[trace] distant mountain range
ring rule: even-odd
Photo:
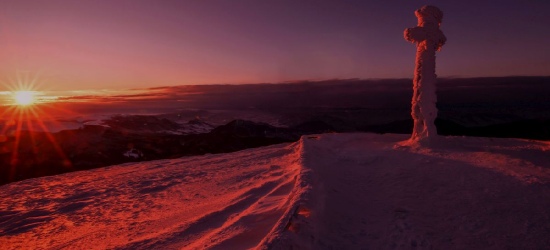
[[[336,132],[411,133],[412,121],[410,117],[410,99],[412,95],[411,79],[362,80],[358,79],[337,79],[317,82],[307,81],[277,84],[182,86],[155,88],[157,99],[141,102],[130,99],[113,106],[97,104],[89,109],[105,113],[94,113],[78,112],[84,106],[73,106],[79,117],[55,116],[55,105],[44,110],[53,119],[22,122],[19,137],[13,120],[0,120],[0,126],[4,132],[0,138],[0,184],[36,177],[94,168],[127,162],[151,160],[214,153],[231,152],[248,148],[298,140],[302,135]],[[436,122],[439,134],[443,135],[523,138],[550,141],[550,77],[489,77],[485,78],[446,78],[438,80],[438,118]],[[155,115],[137,115],[131,112],[113,115],[118,110],[141,110],[149,112],[154,104]],[[35,130],[41,126],[31,125],[34,121],[50,132]]]
[[[360,122],[353,123],[328,115],[316,117],[298,124],[286,127],[276,127],[266,123],[238,120],[234,120],[224,125],[215,127],[201,120],[193,120],[183,125],[170,120],[153,116],[117,116],[105,121],[103,125],[86,125],[79,129],[65,130],[55,133],[26,131],[22,131],[18,140],[13,136],[8,137],[0,149],[0,184],[31,178],[107,166],[127,162],[143,161],[213,153],[223,153],[280,143],[297,141],[302,135],[338,132],[362,132],[407,134],[412,132],[412,120],[398,120],[387,123],[364,125]],[[521,138],[543,140],[550,140],[550,120],[523,120],[489,125],[468,127],[449,120],[437,119],[436,124],[439,135]],[[196,130],[202,132],[189,134],[182,132],[187,125],[195,126]]]

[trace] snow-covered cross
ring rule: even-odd
[[[412,110],[411,114],[414,121],[414,125],[411,142],[418,142],[422,144],[429,144],[437,135],[437,131],[434,122],[437,115],[436,96],[435,52],[440,50],[446,41],[446,38],[439,28],[443,15],[442,11],[436,7],[426,5],[415,11],[415,14],[418,19],[418,27],[408,28],[404,31],[404,38],[408,41],[417,44],[416,63],[413,84]]]

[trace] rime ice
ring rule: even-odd
[[[440,50],[446,41],[446,38],[439,28],[443,15],[442,11],[433,6],[424,6],[414,12],[418,20],[418,26],[413,28],[407,28],[404,32],[404,39],[417,45],[416,62],[413,84],[413,88],[412,109],[411,114],[414,120],[414,126],[412,136],[409,142],[416,143],[429,144],[437,135],[437,131],[434,122],[437,115],[435,83],[436,83],[435,64],[435,52]]]

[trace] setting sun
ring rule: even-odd
[[[16,104],[18,105],[25,106],[33,104],[35,100],[35,93],[32,91],[16,91],[14,94],[14,99]]]

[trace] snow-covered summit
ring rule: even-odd
[[[397,249],[419,248],[450,249],[504,248],[541,249],[550,246],[550,155],[548,142],[508,139],[445,137],[436,149],[396,147],[397,142],[407,139],[407,135],[345,134],[327,134],[315,136],[304,136],[299,142],[245,150],[232,153],[133,163],[28,180],[0,186],[0,247],[10,249],[106,249],[236,249],[259,248],[282,249]]]

